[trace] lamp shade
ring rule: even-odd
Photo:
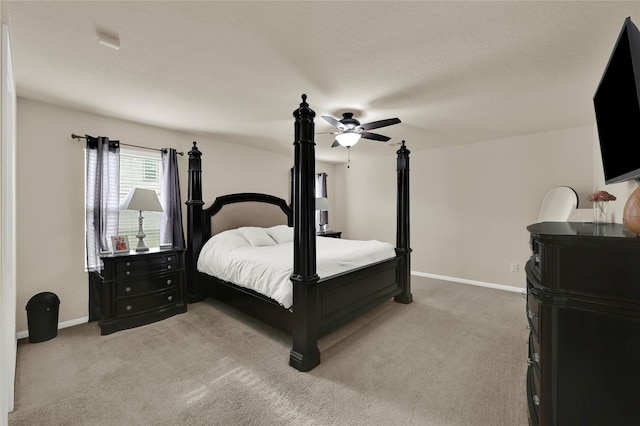
[[[337,140],[339,144],[346,147],[350,147],[355,145],[359,141],[361,137],[361,133],[354,131],[347,130],[342,133],[336,135],[335,139]]]
[[[316,197],[315,208],[317,210],[321,210],[328,211],[330,210],[330,206],[327,198],[325,197],[318,197],[317,199]]]
[[[119,207],[120,210],[132,210],[143,211],[162,212],[163,210],[157,195],[156,191],[138,188],[133,188]]]

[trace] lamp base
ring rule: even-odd
[[[137,235],[138,241],[138,243],[135,249],[136,252],[140,252],[147,251],[150,249],[145,245],[144,241],[144,237],[146,237],[147,236],[143,234],[143,236]]]
[[[138,232],[136,236],[138,239],[138,243],[135,249],[136,252],[142,252],[147,251],[150,249],[144,244],[144,239],[146,235],[143,230],[143,220],[142,211],[139,211],[139,218],[138,216],[139,223],[139,227]]]

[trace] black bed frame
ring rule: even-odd
[[[259,319],[291,334],[293,342],[290,354],[290,365],[300,371],[309,371],[320,363],[320,353],[317,346],[318,338],[344,325],[365,312],[393,298],[397,302],[407,304],[412,302],[410,283],[409,176],[409,152],[404,141],[397,153],[397,220],[396,257],[320,280],[316,272],[315,171],[314,112],[306,102],[306,95],[302,95],[302,101],[293,114],[295,118],[294,132],[295,161],[293,171],[292,207],[283,199],[266,194],[248,193],[234,194],[218,197],[210,207],[204,209],[202,197],[201,154],[194,142],[189,155],[187,217],[187,293],[190,304],[210,296],[214,296]],[[291,280],[293,284],[293,313],[272,299],[255,292],[198,272],[196,268],[198,256],[203,245],[211,237],[211,218],[226,205],[245,201],[262,202],[279,206],[294,230],[294,259]]]

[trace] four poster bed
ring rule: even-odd
[[[283,199],[271,195],[254,193],[231,194],[218,197],[211,206],[205,208],[202,198],[201,153],[194,142],[189,155],[187,212],[187,291],[189,302],[196,302],[210,296],[214,296],[247,313],[292,335],[293,344],[290,354],[290,365],[300,371],[309,371],[321,362],[317,342],[319,337],[344,325],[363,313],[392,298],[399,303],[411,303],[410,279],[409,186],[409,151],[403,143],[397,154],[397,235],[395,247],[379,242],[376,248],[363,244],[364,257],[353,260],[349,267],[336,270],[325,266],[327,252],[339,253],[343,256],[360,251],[358,247],[342,246],[349,243],[315,235],[315,191],[314,112],[306,102],[306,95],[302,95],[302,104],[293,112],[295,129],[292,207]],[[266,272],[270,265],[246,267],[257,272],[255,289],[247,288],[239,273],[249,261],[242,259],[239,265],[229,267],[229,274],[214,268],[226,258],[231,261],[238,260],[243,253],[254,253],[269,250],[279,251],[293,255],[293,262],[289,259],[285,279],[290,288],[290,293],[279,291],[265,294],[264,288],[271,286],[272,275]],[[276,259],[270,252],[265,257]],[[246,254],[253,258],[261,255]]]

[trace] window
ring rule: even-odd
[[[132,188],[154,189],[161,200],[161,159],[160,152],[144,152],[121,149],[120,158],[120,174],[119,203],[123,201]],[[121,210],[119,214],[119,220],[118,235],[128,235],[132,250],[137,244],[137,235],[139,224],[139,211]],[[147,247],[160,247],[160,232],[161,212],[143,212],[143,229],[146,236],[144,240]]]
[[[327,194],[327,173],[316,173],[315,190],[315,198],[324,198],[326,202]],[[316,210],[316,230],[322,232],[328,230],[328,210],[323,209],[319,210]],[[328,201],[326,206],[328,209]]]

